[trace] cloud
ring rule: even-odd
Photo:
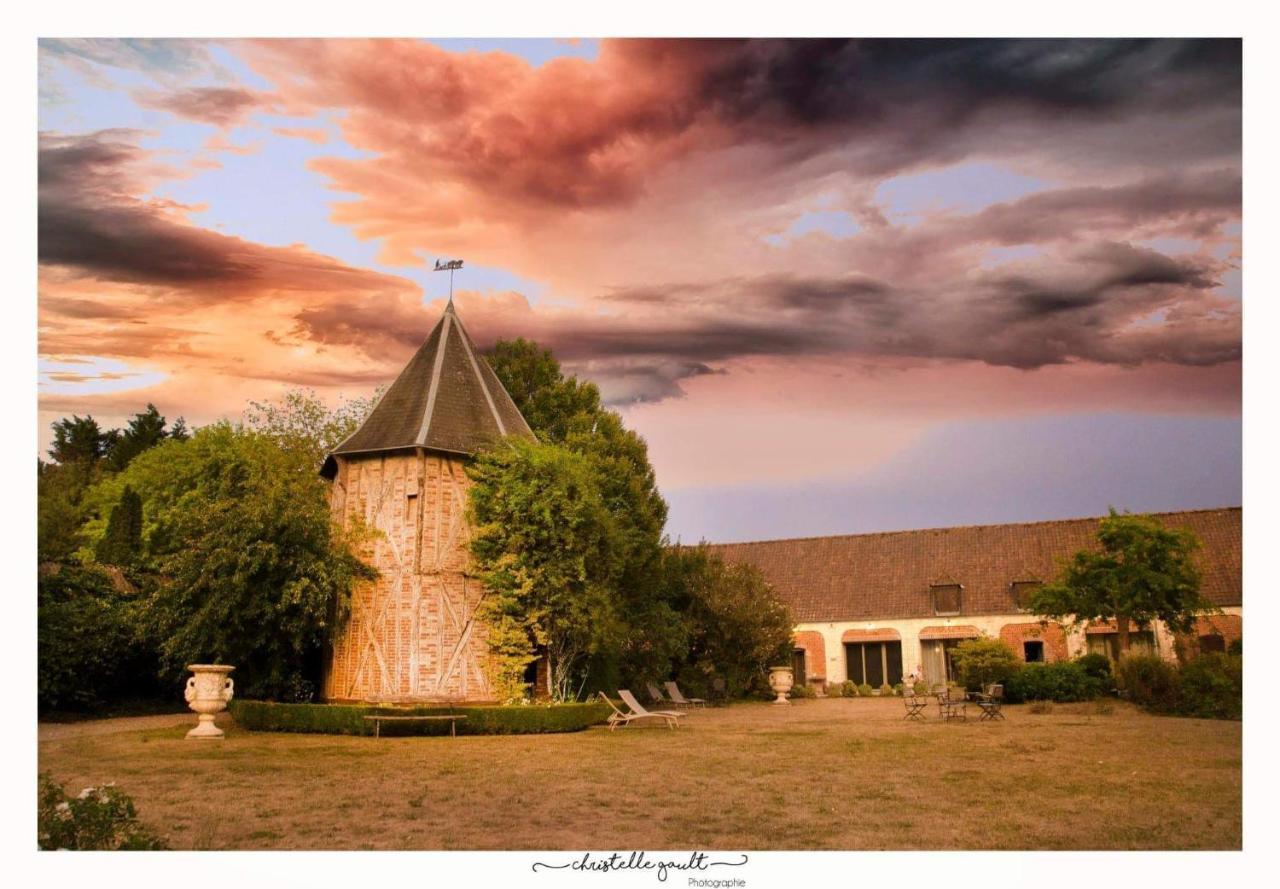
[[[184,119],[226,127],[234,125],[244,120],[250,112],[264,105],[264,98],[258,92],[238,87],[192,87],[173,91],[137,90],[132,95],[134,100],[143,107],[170,112]]]
[[[299,385],[371,387],[396,371],[389,358],[346,352],[320,359],[316,344],[270,340],[262,332],[290,328],[295,314],[337,298],[369,305],[411,303],[420,299],[419,287],[402,278],[352,266],[299,246],[271,247],[199,227],[186,218],[189,208],[171,201],[141,197],[174,172],[137,145],[138,132],[108,131],[78,136],[40,135],[39,176],[40,345],[43,356],[74,355],[131,361],[173,376],[175,398],[185,391],[198,401],[207,401],[210,387],[240,392],[229,380],[259,380],[273,386]]]

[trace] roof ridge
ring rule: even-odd
[[[816,540],[833,540],[913,534],[935,531],[952,531],[976,529],[1037,526],[1101,520],[1107,516],[1094,515],[1066,518],[1037,520],[1022,522],[1008,522],[913,528],[840,534],[817,535],[725,542],[720,543],[704,541],[708,546],[742,546],[755,544],[796,542]],[[1241,511],[1243,506],[1223,506],[1217,507],[1182,510],[1169,510],[1139,513],[1133,515],[1169,516],[1236,511]]]
[[[432,368],[426,404],[424,408],[423,417],[415,443],[420,446],[425,446],[429,433],[435,406],[451,322],[457,319],[450,304],[443,314],[440,322],[441,332]]]

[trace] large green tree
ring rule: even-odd
[[[1160,619],[1176,632],[1190,631],[1199,615],[1216,611],[1216,606],[1200,594],[1200,574],[1193,557],[1200,544],[1195,535],[1186,529],[1168,528],[1149,515],[1119,514],[1113,508],[1100,524],[1097,534],[1098,548],[1079,551],[1066,562],[1056,580],[1037,589],[1028,606],[1037,614],[1077,624],[1098,620],[1116,620],[1119,652],[1128,652],[1131,622],[1141,625]]]
[[[223,422],[202,428],[185,441],[170,439],[136,456],[124,471],[103,481],[86,498],[93,518],[84,530],[92,545],[106,533],[106,518],[121,501],[127,488],[138,492],[143,504],[140,564],[156,581],[142,614],[156,637],[167,672],[177,674],[186,663],[214,661],[237,665],[239,682],[249,694],[284,695],[303,675],[314,679],[322,646],[346,613],[351,588],[358,578],[372,576],[331,521],[324,484],[308,451],[285,448],[272,437]]]
[[[126,484],[118,501],[111,509],[105,531],[95,547],[96,560],[109,565],[126,566],[134,564],[142,550],[142,499],[132,488]]]
[[[510,699],[519,695],[523,671],[538,649],[549,656],[553,697],[562,700],[576,697],[586,658],[615,643],[619,629],[615,591],[619,560],[612,518],[603,503],[589,463],[584,457],[564,448],[516,439],[506,446],[483,453],[472,466],[472,507],[477,526],[472,546],[487,593],[479,608],[490,630],[495,686],[500,696]]]
[[[625,428],[620,415],[604,406],[597,386],[565,374],[551,352],[527,340],[499,341],[487,358],[540,441],[581,455],[610,519],[610,581],[622,630],[618,647],[598,647],[592,657],[594,675],[589,685],[600,687],[668,675],[673,660],[682,656],[686,639],[681,616],[674,611],[662,575],[663,528],[668,514],[642,437]]]
[[[715,678],[724,679],[729,695],[744,694],[762,679],[768,666],[791,663],[793,617],[756,567],[741,563],[726,563],[705,545],[670,547],[664,554],[663,577],[676,610],[683,616],[687,635],[687,652],[678,667],[681,680],[691,687],[705,691]]]
[[[145,411],[135,414],[123,430],[113,430],[109,435],[108,445],[105,449],[105,459],[107,470],[115,472],[121,471],[139,454],[165,440],[169,435],[166,418],[160,414],[154,404],[148,403]],[[186,425],[180,418],[178,422],[184,430]]]
[[[332,409],[311,389],[292,389],[274,401],[250,401],[244,413],[244,422],[247,427],[271,438],[282,448],[319,467],[324,457],[338,444],[353,433],[368,415],[383,390],[377,390],[371,398],[360,397],[342,401]]]
[[[53,423],[54,440],[49,452],[50,457],[59,464],[80,463],[94,463],[104,454],[109,439],[93,416],[80,417],[74,414],[71,418],[63,418]]]

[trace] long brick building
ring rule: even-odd
[[[1056,576],[1059,563],[1080,549],[1095,547],[1098,517],[1072,520],[948,528],[714,545],[713,549],[727,561],[754,564],[791,608],[797,622],[795,636],[796,678],[817,686],[849,679],[877,687],[915,674],[934,684],[952,677],[951,649],[964,639],[987,635],[1005,639],[1027,662],[1054,662],[1090,651],[1115,653],[1115,622],[1091,624],[1082,632],[1066,632],[1057,624],[1045,624],[1023,607],[1034,588]],[[1162,623],[1131,635],[1131,646],[1147,648],[1169,659],[1196,649],[1222,649],[1242,636],[1242,511],[1238,508],[1163,513],[1156,516],[1166,526],[1190,529],[1203,543],[1197,557],[1202,574],[1202,591],[1223,613],[1201,618],[1193,634],[1176,639]]]

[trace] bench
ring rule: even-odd
[[[468,718],[464,715],[418,715],[408,716],[386,715],[374,715],[364,716],[364,720],[373,721],[375,726],[375,738],[380,738],[380,725],[382,721],[421,721],[450,720],[450,732],[452,737],[456,737],[456,722]]]

